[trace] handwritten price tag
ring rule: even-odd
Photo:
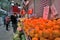
[[[43,19],[48,19],[49,7],[50,6],[45,6],[47,7],[44,7],[43,15]]]

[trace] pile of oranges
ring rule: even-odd
[[[23,28],[26,34],[30,36],[31,38],[31,40],[53,40],[58,37],[60,37],[60,19],[56,20],[50,20],[39,18],[28,18],[30,19],[25,19],[23,22],[24,27]]]

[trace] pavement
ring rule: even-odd
[[[12,28],[11,25],[9,26],[9,31],[6,31],[5,27],[6,28],[3,24],[1,24],[1,22],[0,22],[0,40],[14,40],[12,39],[13,38],[13,29]],[[3,23],[3,21],[2,22]],[[1,20],[0,20],[1,21]]]

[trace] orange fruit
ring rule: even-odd
[[[32,40],[38,40],[38,38],[34,37],[33,36]]]

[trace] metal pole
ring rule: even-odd
[[[35,0],[34,1],[34,17],[35,15]]]

